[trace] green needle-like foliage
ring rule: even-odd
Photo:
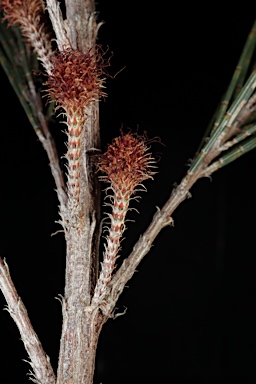
[[[196,155],[189,171],[190,174],[195,173],[210,152],[215,147],[217,141],[229,134],[232,126],[243,112],[252,97],[253,99],[256,86],[256,72],[252,62],[253,56],[255,52],[256,42],[256,20],[250,32],[228,88],[207,128]],[[251,129],[251,125],[255,120],[255,111],[252,107],[249,115],[247,112],[248,120],[241,121],[241,126],[236,128],[240,128],[232,135],[239,134],[239,138],[233,140],[226,146],[225,150],[232,147],[221,159],[221,165],[222,167],[239,157],[243,154],[254,148],[254,138],[246,140],[245,145],[246,150],[241,150],[243,147],[243,142],[237,146],[234,145],[251,135],[255,134],[255,130]],[[248,73],[251,67],[251,72],[248,79]]]
[[[206,140],[216,129],[220,125],[231,102],[235,100],[240,92],[244,84],[248,70],[251,64],[252,58],[255,51],[256,43],[256,20],[249,34],[241,55],[238,62],[232,77],[231,81],[214,114],[205,132],[199,147],[197,153],[201,150]]]
[[[12,26],[8,26],[6,22],[0,22],[0,62],[29,120],[36,133],[40,136],[42,130],[40,122],[38,118],[39,111],[42,107],[41,98],[35,86],[35,79],[40,87],[41,87],[39,75],[36,80],[34,74],[39,72],[38,60],[30,46],[24,40],[18,27]],[[51,102],[45,115],[50,117],[53,113],[53,105]],[[40,109],[38,104],[40,99]],[[0,13],[0,19],[2,19],[1,15]]]
[[[251,137],[246,140],[244,140],[242,144],[231,149],[215,162],[210,166],[207,169],[206,167],[205,176],[207,176],[211,174],[224,166],[229,164],[243,155],[248,152],[252,150],[256,147],[256,137],[254,136],[252,137]],[[254,132],[256,131],[256,127],[254,125]]]
[[[29,87],[28,83],[32,80],[32,73],[33,67],[29,66],[28,61],[28,54],[31,55],[31,51],[27,49],[23,40],[19,29],[15,27],[7,27],[7,23],[0,23],[0,61],[3,68],[15,92],[18,97],[23,108],[28,118],[34,129],[37,129],[38,125],[39,125],[37,120],[35,111],[33,111],[33,106],[29,101]],[[33,64],[35,69],[36,61],[32,61],[30,56],[30,65]]]

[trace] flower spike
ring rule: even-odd
[[[68,161],[68,193],[70,198],[70,202],[74,213],[81,203],[80,195],[81,189],[81,174],[82,154],[83,150],[82,143],[82,137],[89,109],[92,102],[99,99],[104,95],[103,88],[104,79],[102,75],[106,66],[100,53],[96,48],[89,50],[85,54],[80,51],[69,48],[61,52],[53,58],[53,66],[52,73],[45,84],[50,98],[57,102],[57,108],[63,108],[65,114],[67,119],[67,130],[68,140],[66,157]]]
[[[114,139],[106,152],[102,156],[99,162],[99,170],[106,174],[99,178],[105,182],[109,183],[113,193],[111,207],[112,205],[112,212],[109,216],[111,221],[108,232],[101,272],[95,289],[94,300],[100,300],[104,294],[105,287],[107,286],[111,279],[116,263],[120,246],[122,235],[125,229],[125,218],[128,210],[131,197],[136,191],[136,187],[146,180],[153,177],[152,167],[154,167],[155,161],[149,151],[145,137],[129,133]]]
[[[88,50],[85,54],[78,50],[70,48],[62,51],[53,58],[53,70],[46,83],[49,95],[52,99],[56,100],[57,104],[64,109],[68,116],[69,113],[83,113],[84,109],[94,100],[99,100],[100,96],[105,96],[103,89],[104,78],[102,76],[104,72],[103,69],[105,65],[102,56],[98,50]]]

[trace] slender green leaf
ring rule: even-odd
[[[241,144],[234,147],[226,153],[220,158],[205,169],[204,173],[206,176],[210,175],[214,172],[215,172],[219,169],[229,164],[248,152],[252,150],[256,147],[256,137],[254,136],[253,136],[241,143]]]
[[[225,94],[222,99],[216,110],[205,132],[202,140],[197,151],[197,155],[205,144],[207,137],[214,132],[221,123],[227,110],[229,104],[232,99],[237,97],[244,83],[247,72],[249,67],[251,63],[252,56],[255,50],[256,42],[256,20],[249,34],[241,55],[237,65],[230,83]]]

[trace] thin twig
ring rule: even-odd
[[[43,113],[43,109],[42,102],[40,97],[36,91],[35,86],[33,81],[29,81],[29,89],[31,97],[31,101],[40,124],[40,130],[35,130],[35,131],[47,154],[49,161],[52,175],[54,179],[57,190],[57,194],[61,207],[60,207],[62,212],[64,210],[67,202],[67,198],[66,189],[63,172],[60,167],[59,158],[55,142],[52,137],[46,119],[46,117]]]
[[[56,40],[59,50],[61,51],[65,48],[71,47],[70,46],[70,45],[67,35],[66,27],[63,19],[61,10],[59,4],[57,0],[46,0],[47,8],[52,25],[54,31],[56,36]]]
[[[7,309],[19,329],[20,335],[30,359],[30,364],[33,370],[32,380],[39,384],[55,384],[56,380],[49,358],[44,351],[36,333],[35,333],[28,316],[27,311],[22,301],[17,292],[10,275],[7,263],[0,258],[0,288],[2,291],[7,303]]]

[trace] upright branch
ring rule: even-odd
[[[16,23],[21,29],[23,35],[36,52],[48,75],[47,85],[50,97],[57,102],[57,108],[64,112],[66,119],[68,140],[66,157],[67,161],[67,186],[63,185],[59,172],[55,172],[57,168],[55,147],[54,143],[50,138],[48,127],[42,124],[40,129],[36,131],[48,154],[55,179],[60,203],[60,214],[67,245],[67,253],[65,294],[63,302],[63,330],[61,340],[58,375],[58,382],[63,383],[72,379],[76,383],[90,382],[93,374],[95,354],[90,352],[92,341],[96,345],[94,332],[86,332],[80,327],[90,328],[88,321],[94,321],[95,317],[87,310],[89,320],[84,315],[85,307],[90,304],[90,299],[97,276],[98,237],[99,215],[99,193],[98,182],[94,163],[89,156],[89,150],[99,149],[98,102],[103,93],[102,88],[103,80],[101,55],[96,46],[97,26],[94,9],[94,3],[89,1],[73,1],[74,13],[70,15],[69,3],[66,8],[68,19],[64,22],[58,3],[54,1],[47,1],[47,7],[57,39],[58,52],[53,53],[47,44],[50,41],[45,33],[40,12],[44,10],[42,1],[6,1],[1,3],[4,14],[10,25]],[[92,364],[89,360],[84,370],[84,359],[80,359],[83,353],[92,355]],[[38,106],[33,99],[39,116]]]
[[[68,38],[67,33],[66,27],[64,22],[59,2],[56,0],[46,0],[47,8],[48,13],[51,21],[53,32],[55,33],[56,41],[59,51],[61,51],[65,48],[71,47],[70,46],[70,42]]]
[[[67,35],[69,40],[71,44],[74,49],[80,49],[84,53],[91,49],[95,46],[96,41],[99,27],[101,26],[101,23],[97,23],[96,18],[97,15],[95,11],[95,0],[65,0],[66,7],[67,23]]]

